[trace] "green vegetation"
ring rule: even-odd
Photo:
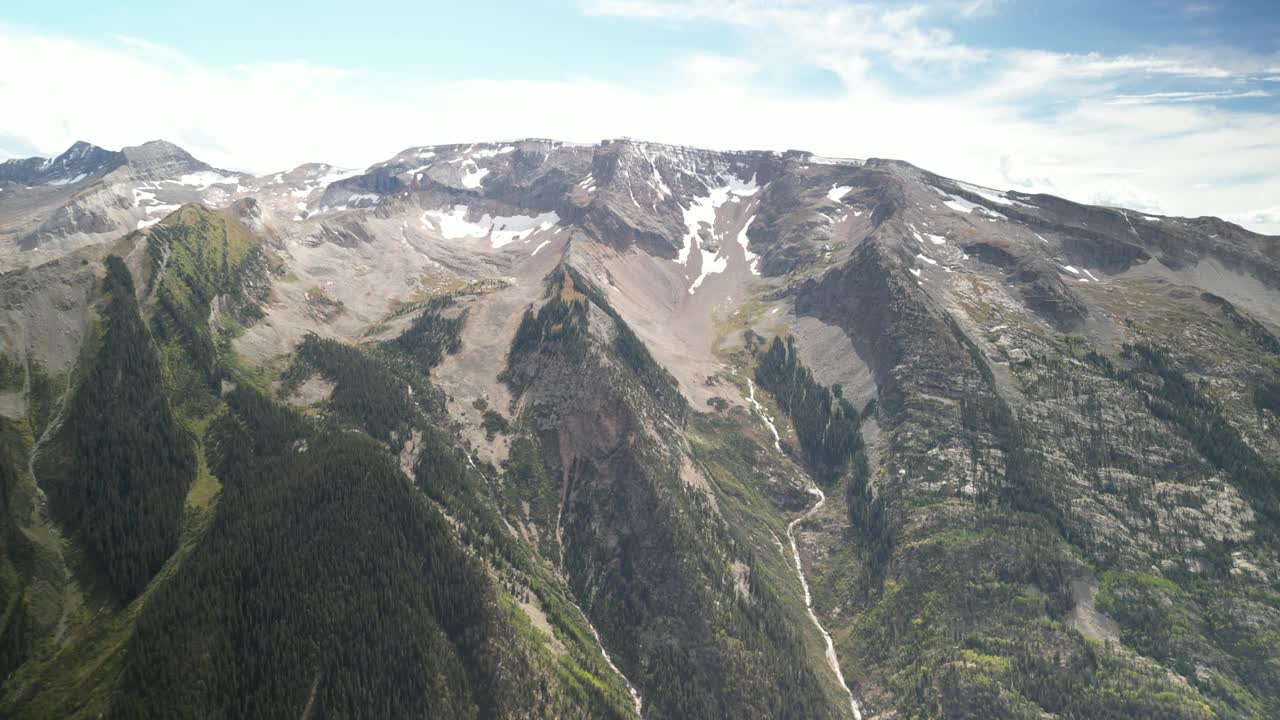
[[[254,289],[268,270],[270,260],[247,232],[231,221],[199,206],[186,206],[175,217],[153,227],[146,239],[150,270],[149,292],[155,305],[149,324],[158,343],[166,349],[166,368],[179,398],[199,397],[201,384],[216,392],[218,381],[227,375],[221,361],[233,336],[246,324],[262,317],[261,303],[265,300],[264,289]],[[212,329],[209,321],[216,302],[218,323]],[[206,399],[204,410],[212,406]]]
[[[20,359],[9,354],[0,352],[0,392],[12,391],[20,389],[25,385],[26,377],[26,371],[25,364]]]
[[[484,410],[482,418],[482,426],[485,430],[487,439],[492,440],[496,435],[509,433],[510,429],[510,423],[508,419],[500,413],[492,409]]]
[[[449,302],[431,303],[400,339],[361,348],[309,336],[286,370],[285,389],[316,372],[335,382],[334,395],[314,421],[269,397],[270,375],[241,366],[229,341],[254,317],[272,263],[242,227],[193,205],[135,240],[148,243],[150,264],[141,308],[124,263],[109,257],[103,311],[85,345],[62,430],[42,449],[37,469],[68,541],[42,526],[15,532],[10,502],[32,432],[23,424],[0,449],[0,676],[9,676],[0,695],[0,714],[16,717],[400,716],[424,713],[446,717],[631,717],[631,700],[605,661],[559,578],[508,532],[443,416],[444,396],[427,375],[444,354],[456,350],[464,315],[445,319]],[[30,412],[36,433],[58,415],[60,382],[31,366]],[[551,627],[531,624],[525,604],[537,607]],[[415,452],[397,459],[387,449],[403,450],[412,436]],[[64,577],[63,552],[75,572]]]
[[[565,265],[559,265],[545,279],[547,299],[535,316],[531,309],[526,310],[511,346],[507,370],[502,377],[518,395],[524,388],[528,378],[511,368],[521,369],[521,358],[545,347],[572,360],[580,360],[585,347],[589,309],[594,306],[613,320],[613,347],[619,358],[636,376],[641,386],[659,405],[682,421],[688,410],[687,404],[670,372],[655,361],[645,346],[594,286],[575,270]]]
[[[758,491],[727,498],[708,485],[707,470],[693,465],[679,444],[658,441],[679,436],[687,422],[695,422],[672,377],[662,369],[599,292],[572,269],[561,267],[547,277],[547,302],[525,314],[510,352],[504,378],[518,395],[538,386],[558,391],[535,394],[516,420],[502,488],[502,504],[510,516],[537,529],[541,552],[560,566],[624,672],[642,689],[648,718],[788,717],[840,717],[841,698],[823,674],[821,648],[804,634],[809,628],[794,573],[772,547],[783,526],[761,527],[759,518],[769,514]],[[717,482],[747,484],[716,471]],[[753,547],[773,554],[758,562]],[[731,453],[710,452],[728,464]]]
[[[286,382],[293,378],[300,379],[315,370],[336,384],[329,404],[330,408],[364,428],[376,439],[389,443],[393,437],[405,438],[415,412],[407,382],[397,376],[387,364],[349,344],[309,333],[297,347],[294,358],[294,364],[286,374]]]
[[[196,469],[193,440],[170,410],[160,358],[137,307],[131,275],[120,257],[109,256],[104,291],[109,300],[105,310],[106,330],[94,362],[71,400],[67,418],[54,441],[56,449],[42,453],[37,472],[49,496],[51,509],[67,530],[83,542],[103,582],[122,603],[139,594],[176,548],[182,520],[184,499]]]
[[[1263,350],[1276,355],[1280,355],[1280,339],[1276,338],[1265,326],[1242,312],[1227,300],[1211,293],[1202,293],[1201,298],[1207,302],[1218,307],[1223,316],[1230,321],[1235,328],[1258,344]]]
[[[19,468],[25,468],[26,462],[25,442],[17,428],[9,420],[0,419],[0,677],[6,677],[28,657],[31,651],[32,640],[30,628],[31,620],[25,597],[31,571],[30,565],[32,548],[12,518],[16,490],[22,480]]]
[[[387,451],[360,434],[338,432],[309,436],[308,451],[294,452],[290,444],[259,443],[257,449],[271,454],[245,453],[249,437],[285,438],[298,429],[297,420],[276,412],[280,426],[270,427],[271,414],[238,414],[225,422],[243,424],[243,436],[223,447],[210,464],[220,469],[226,487],[219,514],[204,544],[148,604],[138,621],[112,717],[275,717],[304,714],[308,707],[321,716],[408,716],[427,708],[449,717],[489,717],[508,700],[493,689],[513,685],[497,677],[504,652],[486,641],[499,633],[499,618],[482,568],[451,541],[447,523],[404,483]]]
[[[1280,418],[1280,383],[1272,382],[1263,382],[1253,390],[1253,399],[1254,403],[1259,409],[1266,410]]]
[[[450,297],[435,298],[426,303],[424,310],[411,324],[409,328],[387,344],[413,358],[423,369],[428,370],[439,363],[445,353],[454,354],[461,348],[460,331],[465,321],[465,314],[454,318],[447,318],[440,315],[440,311],[452,305],[454,300]]]
[[[754,378],[760,387],[769,392],[792,420],[806,461],[818,482],[828,485],[838,478],[852,461],[863,452],[860,430],[860,413],[840,395],[839,390],[833,391],[815,381],[812,374],[800,361],[792,338],[775,337],[767,350],[758,357]]]
[[[1155,417],[1173,424],[1180,429],[1201,454],[1214,465],[1224,471],[1254,503],[1255,507],[1266,520],[1266,526],[1274,529],[1280,521],[1280,469],[1263,458],[1222,415],[1218,406],[1203,391],[1203,383],[1193,382],[1174,366],[1167,352],[1150,344],[1141,343],[1124,347],[1124,357],[1135,365],[1132,369],[1122,370],[1106,365],[1112,376],[1138,391]]]

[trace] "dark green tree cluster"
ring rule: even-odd
[[[0,391],[8,391],[23,388],[26,378],[26,369],[24,364],[18,357],[0,351]]]
[[[975,499],[980,504],[998,502],[1016,511],[1042,515],[1054,523],[1059,530],[1069,535],[1071,531],[1056,499],[1044,468],[1041,454],[1030,447],[1024,425],[1001,398],[993,393],[974,393],[961,399],[961,414],[963,426],[969,431],[971,457],[978,464],[982,451],[988,442],[1001,451],[1003,470],[999,484],[993,487],[982,483],[977,484]]]
[[[1189,379],[1176,367],[1166,351],[1150,344],[1140,343],[1124,347],[1124,357],[1134,363],[1134,368],[1118,373],[1119,378],[1140,391],[1153,415],[1178,427],[1202,455],[1214,465],[1225,472],[1254,503],[1255,507],[1268,521],[1268,525],[1273,528],[1280,522],[1280,471],[1248,444],[1222,414],[1217,406],[1198,384]]]
[[[746,580],[746,593],[739,593],[733,577],[723,572],[725,549],[737,545],[730,527],[707,521],[712,515],[700,493],[682,490],[669,494],[644,490],[655,473],[642,457],[623,450],[609,459],[607,467],[579,457],[568,470],[567,502],[562,517],[565,569],[575,593],[585,601],[600,632],[618,652],[616,660],[643,689],[648,718],[839,718],[812,664],[802,659],[809,653],[794,619],[800,616],[783,612],[782,592],[768,572],[751,572]],[[742,561],[749,567],[756,566],[749,554]]]
[[[131,274],[120,257],[108,256],[104,290],[108,301],[104,310],[105,330],[98,352],[70,402],[67,417],[55,440],[56,449],[41,454],[38,474],[47,491],[54,514],[71,533],[81,539],[105,585],[123,602],[139,594],[176,548],[182,519],[184,499],[197,467],[192,437],[175,419],[168,402],[160,358],[138,310]]]
[[[494,640],[502,636],[492,591],[482,567],[457,545],[446,522],[404,480],[388,451],[361,433],[340,431],[311,434],[292,442],[301,421],[288,411],[262,412],[262,397],[238,399],[239,408],[210,429],[223,437],[210,443],[210,465],[223,471],[225,487],[217,516],[204,542],[146,605],[131,641],[111,716],[120,718],[271,717],[491,717],[500,709],[499,674],[505,654]],[[249,438],[274,438],[257,444]]]
[[[526,310],[511,347],[508,358],[508,369],[502,377],[518,394],[530,380],[526,368],[521,367],[521,360],[545,346],[547,352],[571,361],[580,361],[586,349],[589,309],[593,305],[613,320],[614,338],[612,346],[620,360],[636,375],[645,391],[663,408],[682,423],[687,415],[687,404],[673,376],[653,358],[644,344],[593,284],[571,267],[561,264],[544,279],[548,299],[535,315],[531,308]]]
[[[388,366],[353,345],[308,333],[297,348],[289,382],[314,370],[336,384],[329,404],[333,410],[347,417],[379,440],[390,441],[394,435],[402,440],[415,416],[415,411],[409,383],[396,375]]]
[[[1280,383],[1264,381],[1254,388],[1253,395],[1253,400],[1255,404],[1259,409],[1268,411],[1280,418]]]
[[[792,338],[775,337],[768,350],[758,357],[755,379],[759,386],[769,392],[792,420],[805,458],[819,483],[828,484],[838,478],[863,447],[860,432],[860,414],[849,402],[815,380],[811,372],[801,363]]]
[[[1224,317],[1230,321],[1240,332],[1250,338],[1266,351],[1280,356],[1280,339],[1276,338],[1266,327],[1237,308],[1234,304],[1219,296],[1207,292],[1201,294],[1201,299],[1218,307]]]
[[[457,317],[445,317],[439,312],[452,305],[454,300],[450,297],[446,296],[430,300],[424,311],[413,320],[409,328],[387,344],[411,357],[424,371],[428,371],[439,363],[445,354],[455,354],[461,347],[461,330],[466,320],[465,313]]]
[[[486,409],[482,416],[482,426],[485,430],[487,439],[491,440],[499,434],[507,434],[510,430],[510,423],[508,419],[498,411],[491,409]]]
[[[0,418],[0,678],[5,678],[29,656],[31,649],[30,617],[24,595],[29,582],[33,552],[30,541],[19,528],[13,516],[12,496],[19,483],[19,467],[26,467],[26,455],[21,433],[17,426],[6,418]]]
[[[526,309],[510,350],[511,361],[536,351],[544,344],[561,343],[566,351],[575,352],[581,350],[577,342],[584,339],[587,332],[587,305],[582,298],[565,299],[560,292],[548,298],[535,315],[532,308]]]

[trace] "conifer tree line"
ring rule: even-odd
[[[837,479],[863,447],[860,430],[860,414],[842,395],[840,387],[829,388],[818,383],[799,359],[793,338],[775,337],[765,352],[758,357],[755,375],[756,383],[771,394],[793,422],[804,459],[811,467],[818,483],[826,485]]]
[[[37,473],[49,496],[51,509],[66,529],[84,544],[105,586],[124,604],[143,589],[176,548],[181,525],[184,497],[197,469],[193,439],[175,418],[168,401],[160,358],[148,328],[141,317],[130,272],[118,256],[109,256],[106,261],[104,325],[100,346],[84,378],[75,391],[53,446],[40,454]]]

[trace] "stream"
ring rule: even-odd
[[[798,524],[810,518],[822,508],[826,499],[825,495],[810,477],[808,491],[818,499],[805,513],[788,524],[786,532],[791,548],[794,565],[803,590],[806,609],[813,624],[819,631],[825,642],[825,653],[827,661],[849,698],[851,709],[856,720],[863,720],[861,709],[852,692],[846,684],[831,637],[813,610],[811,595],[796,542],[794,530]],[[748,377],[749,396],[748,402],[769,428],[774,439],[775,449],[781,452],[779,433],[772,419],[755,397],[755,387],[753,381]]]

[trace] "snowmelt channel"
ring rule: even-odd
[[[845,681],[831,637],[813,610],[810,589],[805,575],[796,540],[794,530],[799,523],[808,519],[821,509],[826,500],[825,493],[810,479],[809,492],[817,497],[815,504],[805,513],[788,524],[786,532],[791,548],[794,565],[803,590],[806,609],[813,624],[819,631],[825,642],[825,653],[827,661],[849,698],[851,709],[856,720],[862,720],[862,713],[858,703]],[[753,381],[748,377],[749,396],[748,402],[765,423],[772,433],[776,449],[781,451],[779,433],[772,419],[755,397],[755,387]]]

